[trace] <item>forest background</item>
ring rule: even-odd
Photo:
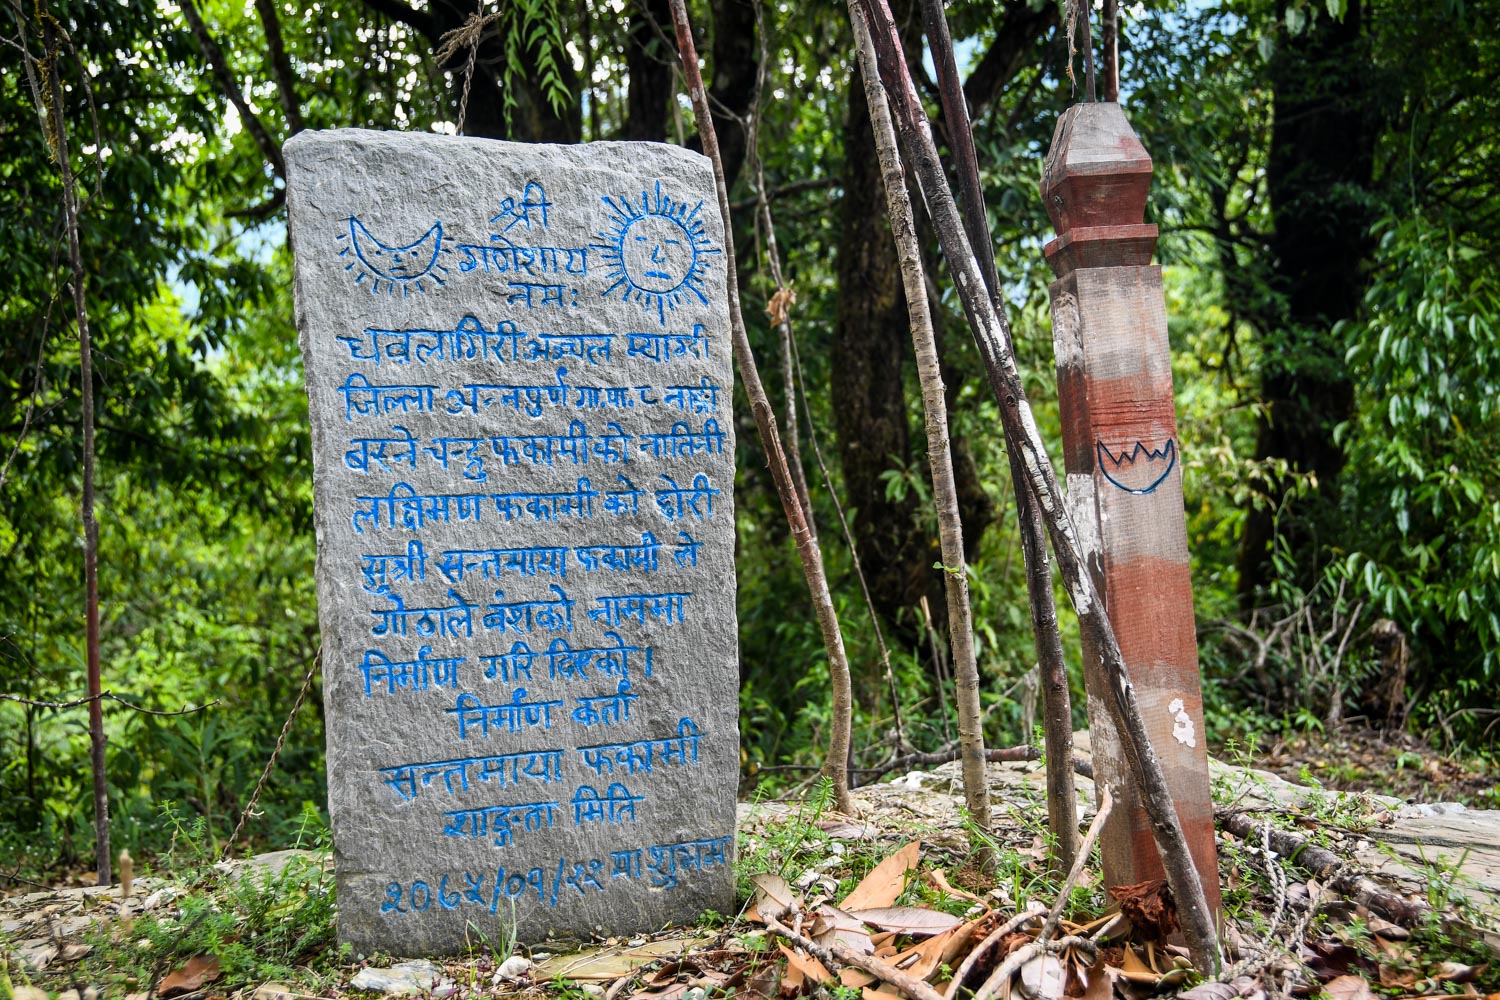
[[[216,848],[232,831],[310,671],[313,685],[243,840],[281,847],[323,823],[323,754],[307,416],[292,312],[280,142],[302,128],[361,127],[454,132],[466,91],[465,133],[532,141],[695,140],[665,0],[515,0],[493,8],[476,50],[438,51],[480,0],[286,2],[7,0],[0,42],[0,545],[10,571],[0,594],[0,862],[38,871],[89,857],[93,838],[87,709],[46,707],[84,694],[80,359],[67,259],[61,178],[25,77],[21,46],[59,71],[79,197],[93,343],[104,687],[127,703],[190,715],[153,716],[105,701],[114,843],[146,854],[168,844],[179,819],[199,818]],[[1500,4],[1493,0],[1144,0],[1121,10],[1122,101],[1156,165],[1148,219],[1161,228],[1209,737],[1217,743],[1362,718],[1492,753],[1500,710],[1500,303],[1497,298]],[[844,4],[710,0],[693,11],[731,191],[750,333],[785,431],[796,436],[855,676],[855,760],[863,767],[887,752],[897,695],[905,739],[925,750],[950,740],[940,556],[904,297]],[[973,116],[995,248],[1028,391],[1056,461],[1061,457],[1042,243],[1051,235],[1036,186],[1058,113],[1076,98],[1060,8],[1048,0],[949,4]],[[776,788],[818,763],[831,721],[826,656],[748,410],[740,397],[737,514],[744,783]],[[1033,649],[1018,531],[997,412],[930,230],[924,228],[967,550],[989,743],[1030,741]],[[763,182],[795,301],[791,345],[762,313],[774,291],[754,202]],[[895,0],[908,54],[922,53],[919,13]],[[1081,683],[1074,621],[1058,594],[1075,693]],[[833,501],[847,513],[870,597],[867,605]],[[935,113],[933,70],[913,56],[912,68]],[[891,652],[892,685],[880,660],[871,607]],[[1410,654],[1392,657],[1390,625],[1395,623]]]

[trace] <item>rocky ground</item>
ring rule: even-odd
[[[1057,927],[1045,931],[1026,909],[1050,907],[1060,887],[1046,865],[1042,767],[1034,763],[990,764],[998,864],[990,875],[974,867],[956,764],[905,774],[857,791],[858,816],[835,815],[819,799],[741,804],[738,870],[745,910],[699,926],[628,940],[561,942],[518,954],[488,942],[460,959],[440,962],[342,954],[331,940],[331,881],[323,856],[290,850],[231,865],[205,865],[134,880],[130,893],[79,887],[21,893],[0,900],[0,938],[8,978],[0,980],[0,1000],[94,993],[140,1000],[223,997],[264,1000],[366,993],[469,998],[497,995],[644,997],[683,1000],[732,995],[925,996],[919,988],[984,993],[987,978],[1000,996],[1055,1000],[1065,995],[1105,1000],[1181,991],[1196,1000],[1326,994],[1334,1000],[1488,994],[1500,987],[1489,961],[1500,947],[1500,811],[1449,801],[1408,802],[1392,796],[1298,783],[1272,771],[1214,763],[1212,780],[1222,816],[1251,817],[1248,840],[1222,832],[1220,847],[1231,968],[1217,983],[1187,970],[1182,951],[1150,928],[1108,918],[1114,903],[1086,870]],[[1412,748],[1365,741],[1353,753],[1311,743],[1276,747],[1264,758],[1282,773],[1307,778],[1320,755],[1359,756],[1378,777],[1382,753],[1417,754]],[[836,937],[921,981],[899,990],[827,951]],[[1493,780],[1469,770],[1456,788],[1472,803],[1493,802]],[[1300,868],[1320,847],[1345,859],[1337,874]],[[1309,843],[1304,852],[1262,850],[1271,828]],[[1425,764],[1403,768],[1424,775],[1428,792],[1454,773]],[[1361,897],[1346,884],[1355,872],[1367,873],[1378,897]],[[1094,812],[1093,783],[1079,778],[1083,822]],[[879,906],[860,909],[851,931],[844,906],[852,897]],[[1400,922],[1378,912],[1393,901],[1412,908]],[[1018,916],[1022,923],[990,945],[980,943]],[[1036,939],[1050,936],[1076,942],[1061,951]]]

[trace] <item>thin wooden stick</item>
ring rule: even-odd
[[[960,511],[948,431],[945,389],[940,369],[916,227],[894,129],[867,28],[862,21],[854,21],[855,41],[886,198],[887,211],[900,265],[923,404],[934,503],[938,524],[958,715],[962,776],[966,810],[979,832],[988,835],[992,824],[979,691],[979,681]],[[983,870],[995,863],[987,835],[976,839],[976,859]]]
[[[1114,806],[1114,798],[1108,786],[1101,783],[1098,789],[1098,808],[1073,863],[1038,935],[1038,941],[1045,942],[1055,929],[1073,889],[1081,875],[1091,852]]]
[[[998,927],[970,951],[954,975],[945,994],[944,1000],[954,1000],[970,972],[997,943],[1026,923],[1042,917],[1044,913],[1039,904],[1032,904]]]
[[[836,939],[826,947],[800,935],[773,918],[767,918],[768,929],[807,951],[826,965],[842,964],[855,967],[899,989],[915,1000],[944,1000],[943,996],[928,984],[909,975],[872,956],[861,955],[842,942]]]
[[[1073,752],[1071,696],[1058,623],[1044,527],[1030,487],[1014,449],[1006,449],[1017,510],[1034,641],[1044,696],[1044,729],[1049,829],[1053,839],[1052,864],[1056,870],[1069,870],[1078,852],[1077,794],[1069,764]],[[964,225],[989,297],[997,313],[1004,309],[982,191],[970,117],[941,0],[922,0],[925,27],[938,76],[943,113],[949,124],[950,146],[960,189]]]
[[[828,656],[832,691],[832,720],[829,751],[823,769],[833,784],[836,808],[849,814],[855,810],[849,790],[848,762],[852,722],[852,693],[849,666],[836,610],[831,597],[821,553],[809,529],[793,483],[772,408],[767,397],[749,341],[740,306],[737,271],[726,178],[684,0],[670,0],[681,62],[705,155],[712,161],[718,202],[725,229],[726,280],[732,341],[735,357],[779,497],[798,553]]]
[[[103,699],[100,653],[100,624],[98,586],[98,524],[95,514],[95,412],[91,339],[86,297],[86,272],[81,249],[79,207],[66,122],[64,98],[58,70],[59,28],[50,15],[42,14],[43,47],[46,55],[45,77],[52,111],[45,132],[59,167],[72,292],[78,336],[80,364],[82,445],[81,522],[84,550],[86,675],[94,814],[97,884],[109,886],[113,882],[106,758],[106,742],[101,703]]]
[[[1217,975],[1222,963],[1215,926],[1160,763],[1146,732],[1128,670],[1103,604],[1082,561],[1076,532],[1063,506],[1055,472],[1040,435],[1017,368],[1004,311],[996,309],[983,290],[983,282],[934,143],[928,121],[906,65],[893,18],[884,0],[848,0],[852,16],[864,16],[871,27],[885,84],[895,109],[903,148],[914,168],[999,407],[1008,448],[1018,452],[1047,526],[1052,547],[1082,629],[1101,658],[1103,673],[1112,681],[1098,695],[1105,702],[1118,729],[1121,748],[1141,796],[1195,965],[1206,974]]]

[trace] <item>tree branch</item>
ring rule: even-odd
[[[246,129],[277,176],[285,180],[285,167],[280,148],[272,139],[259,118],[252,110],[235,80],[222,50],[207,28],[193,0],[182,0],[181,7],[200,50],[222,92],[237,110]]]
[[[289,136],[303,131],[305,127],[295,86],[295,74],[286,51],[274,0],[254,0],[266,36],[269,59],[278,88],[278,92],[287,123]]]
[[[110,691],[103,691],[96,695],[64,702],[52,702],[30,699],[12,694],[0,693],[0,700],[24,705],[29,707],[62,710],[89,705],[101,700],[113,701],[133,711],[143,714],[161,717],[172,717],[198,713],[221,703],[218,699],[200,706],[173,711],[151,710],[126,700]]]
[[[809,191],[822,190],[837,187],[842,181],[834,176],[824,178],[814,178],[791,182],[780,186],[768,189],[764,193],[764,197],[767,202]],[[731,204],[732,211],[743,211],[757,208],[760,201],[760,194]]]
[[[997,32],[995,40],[985,52],[963,87],[971,118],[979,118],[999,96],[1004,88],[1027,63],[1031,55],[1027,50],[1035,41],[1056,27],[1059,23],[1058,4],[1045,3],[1036,8],[1026,0],[1004,0],[1005,15]]]

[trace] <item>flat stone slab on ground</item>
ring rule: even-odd
[[[360,951],[429,955],[461,950],[474,940],[622,934],[683,922],[732,903],[733,802],[738,765],[734,533],[734,433],[723,230],[708,160],[683,148],[643,142],[550,147],[441,136],[342,130],[302,133],[287,142],[288,205],[314,454],[319,603],[340,937]]]

